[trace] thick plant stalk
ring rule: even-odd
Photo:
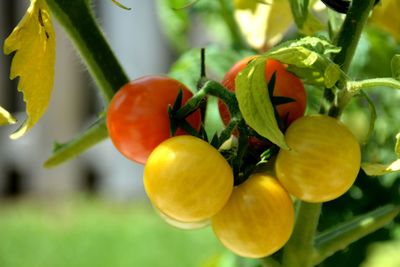
[[[340,66],[343,72],[347,73],[348,71],[355,52],[364,27],[367,21],[370,12],[374,5],[375,1],[373,0],[353,0],[347,15],[340,29],[336,39],[334,40],[334,44],[341,47],[341,51],[333,57],[333,61]],[[332,106],[327,114],[334,117],[338,117],[351,98],[351,95],[345,90],[345,84],[338,84],[338,88],[342,90],[336,103]]]
[[[355,218],[349,221],[336,226],[329,230],[318,235],[316,239],[316,248],[313,260],[313,264],[318,264],[336,252],[345,248],[352,243],[384,226],[393,220],[400,212],[400,207],[390,204]]]
[[[309,204],[301,201],[298,213],[295,228],[291,238],[284,249],[283,262],[283,267],[309,267],[314,266],[313,259],[315,234],[317,227],[321,210],[322,204]],[[364,26],[375,0],[353,0],[348,13],[343,23],[335,41],[335,45],[341,47],[341,51],[334,57],[333,61],[340,66],[346,74],[352,60]],[[336,117],[340,116],[340,109],[334,104],[329,112],[329,116]],[[343,96],[340,107],[344,107],[349,98],[348,96]],[[335,101],[331,97],[329,101]],[[343,87],[338,89],[343,89],[344,85],[339,85]]]
[[[111,99],[116,91],[129,80],[115,56],[98,26],[90,9],[88,0],[46,0],[52,13],[68,34],[71,40],[75,46],[102,94],[104,100],[107,104]]]
[[[129,80],[115,56],[98,26],[90,9],[89,0],[46,0],[52,13],[68,34],[72,42],[81,56],[91,75],[96,83],[104,101],[107,105],[117,90]],[[65,144],[57,145],[52,155],[45,163],[45,167],[53,167],[66,161],[80,154],[108,137],[104,116],[98,120],[95,124],[80,135]]]
[[[283,253],[284,253],[282,265],[284,267],[307,267],[311,266],[313,258],[312,258],[314,251],[314,238],[316,230],[318,225],[322,204],[320,203],[314,203],[300,202],[297,211],[296,222],[294,230],[292,236],[287,244],[285,245]]]

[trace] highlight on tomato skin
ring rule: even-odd
[[[114,96],[109,106],[107,114],[107,126],[110,137],[115,146],[125,157],[139,163],[144,164],[153,149],[159,144],[170,137],[170,122],[168,112],[168,106],[173,105],[180,89],[183,93],[182,104],[186,103],[192,96],[192,94],[185,85],[174,79],[161,76],[145,76],[134,80],[124,85]],[[186,119],[195,129],[199,129],[201,121],[200,116],[200,112],[196,111]],[[185,134],[184,130],[178,129],[175,135],[180,135]]]
[[[287,67],[283,64],[276,60],[269,59],[266,61],[265,72],[265,76],[267,83],[275,72],[276,74],[275,86],[273,96],[280,96],[293,99],[295,101],[288,103],[276,106],[279,116],[287,127],[294,121],[304,115],[306,108],[306,92],[302,82],[299,78],[287,70]],[[229,71],[225,75],[221,83],[229,90],[235,92],[235,79],[239,72],[245,68],[251,60],[255,59],[258,56],[249,56],[235,63]],[[230,116],[229,111],[224,103],[220,101],[219,104],[219,109],[221,117],[225,125],[229,124]]]
[[[174,220],[185,223],[198,223],[208,219],[215,215],[227,202],[232,191],[234,180],[232,168],[222,155],[212,146],[203,140],[193,136],[185,135],[170,138],[156,147],[149,157],[144,169],[144,182],[145,190],[152,204],[163,213]]]
[[[275,163],[276,176],[289,193],[301,200],[315,203],[329,201],[337,198],[345,193],[353,184],[359,172],[361,161],[361,155],[360,146],[356,138],[346,126],[338,120],[325,115],[304,116],[296,121],[286,130],[285,138],[290,150],[280,150]]]
[[[182,222],[170,217],[161,211],[157,208],[153,206],[156,212],[163,221],[172,226],[183,230],[191,230],[203,228],[209,226],[211,220],[207,219],[206,219],[202,221],[192,222]]]
[[[294,226],[294,210],[292,201],[289,195],[276,178],[264,173],[257,173],[252,175],[242,184],[235,187],[229,200],[222,210],[213,217],[211,222],[214,233],[224,246],[240,256],[251,258],[259,258],[269,256],[284,246],[290,237]]]

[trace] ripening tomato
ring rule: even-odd
[[[206,142],[198,138],[187,135],[173,137],[163,142],[158,146],[154,150],[150,155],[144,169],[144,184],[146,192],[153,205],[163,213],[175,220],[186,223],[204,221],[217,213],[226,203],[233,189],[233,173],[231,167],[225,159],[216,149]]]
[[[304,115],[306,107],[306,93],[303,84],[299,78],[286,70],[286,66],[275,60],[269,59],[266,63],[265,76],[267,83],[271,78],[272,74],[276,72],[276,78],[274,91],[273,95],[285,97],[293,99],[295,101],[288,103],[276,106],[279,116],[283,121],[286,127],[292,123],[295,120]],[[235,91],[235,79],[239,72],[243,70],[251,60],[258,56],[250,56],[239,61],[227,72],[222,81],[222,84],[231,91]],[[219,108],[222,120],[227,125],[230,119],[230,114],[225,104],[220,101],[219,104]]]
[[[109,106],[107,114],[107,126],[110,137],[113,143],[122,154],[133,161],[144,164],[152,150],[159,144],[170,137],[170,122],[168,112],[168,106],[173,105],[180,89],[183,91],[182,105],[193,95],[185,85],[176,80],[167,77],[157,76],[146,76],[132,81],[123,86],[114,96]],[[199,129],[200,123],[200,112],[196,111],[187,118],[188,121],[194,128]],[[186,133],[178,128],[177,135],[185,134]]]
[[[287,130],[285,134],[285,138],[290,150],[285,150],[281,149],[278,154],[275,167],[277,177],[288,192],[301,200],[309,202],[322,202],[332,200],[344,194],[351,186],[354,182],[360,169],[361,156],[360,147],[358,141],[346,126],[338,120],[325,115],[316,115],[314,116],[305,116],[295,121]]]
[[[273,177],[269,175],[261,173],[257,173],[252,175],[242,184],[235,187],[229,200],[222,210],[213,217],[211,222],[214,232],[220,241],[228,248],[237,254],[244,257],[257,258],[268,256],[280,249],[288,240],[292,232],[294,225],[294,211],[292,202],[290,196],[277,180]]]

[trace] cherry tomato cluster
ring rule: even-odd
[[[281,150],[270,157],[270,162],[275,162],[274,167],[268,172],[255,169],[238,182],[236,178],[244,172],[238,173],[224,154],[206,140],[190,135],[181,129],[172,132],[171,106],[181,107],[191,99],[193,95],[182,83],[173,79],[159,76],[148,76],[132,81],[121,88],[110,103],[107,116],[107,125],[111,139],[119,151],[131,160],[144,164],[144,184],[147,195],[160,216],[172,225],[187,229],[200,227],[210,223],[218,239],[228,248],[237,254],[245,257],[258,258],[270,255],[283,247],[290,237],[294,226],[294,210],[291,195],[300,200],[310,202],[322,202],[334,199],[346,192],[353,183],[360,167],[360,148],[356,139],[343,123],[326,115],[304,116],[306,105],[306,96],[303,84],[296,76],[286,70],[286,66],[275,60],[267,60],[266,65],[265,78],[267,82],[275,75],[274,96],[290,98],[290,102],[275,106],[277,119],[282,121],[286,140],[290,150]],[[235,89],[235,77],[255,57],[249,57],[235,64],[223,79],[222,84],[232,93]],[[183,123],[200,132],[202,119],[198,109],[189,113]],[[248,137],[249,150],[268,149],[273,146],[267,139]],[[230,121],[230,114],[224,103],[220,101],[219,108],[224,123],[228,125]],[[233,131],[233,136],[240,133]]]

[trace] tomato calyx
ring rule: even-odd
[[[205,133],[205,131],[202,123],[200,126],[200,130],[198,131],[191,125],[187,122],[186,118],[195,112],[198,109],[193,109],[193,111],[187,114],[183,117],[179,118],[176,115],[176,113],[182,106],[183,91],[181,88],[178,92],[177,96],[173,105],[168,106],[168,114],[170,122],[170,135],[175,137],[176,133],[176,132],[179,128],[182,129],[191,135],[197,137],[204,139]],[[203,115],[202,118],[204,117]]]
[[[214,147],[221,150],[220,152],[230,164],[233,170],[234,176],[234,184],[238,185],[247,180],[247,179],[258,165],[266,162],[278,152],[277,147],[268,140],[260,135],[247,125],[243,118],[239,109],[235,93],[228,90],[218,82],[211,80],[206,80],[201,88],[182,106],[181,93],[178,93],[175,103],[169,107],[168,111],[169,115],[171,135],[173,136],[177,128],[181,128],[190,134],[208,142]],[[193,113],[206,103],[208,94],[217,97],[223,101],[227,106],[231,115],[229,122],[225,128],[219,133],[217,133],[209,140],[202,124],[200,130],[196,130],[186,121],[186,117]],[[283,120],[277,113],[276,106],[295,101],[290,97],[272,96],[275,85],[275,72],[269,81],[266,89],[274,105],[274,110],[279,125],[283,131],[286,125],[284,117]],[[224,143],[233,136],[238,140],[228,148],[220,149]]]

